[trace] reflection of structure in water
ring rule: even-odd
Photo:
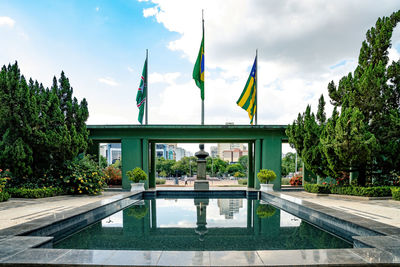
[[[233,219],[234,215],[234,214],[239,213],[239,209],[243,207],[243,200],[241,199],[218,199],[218,206],[220,210],[220,215],[225,215],[225,219]]]

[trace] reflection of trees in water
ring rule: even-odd
[[[273,216],[276,212],[276,208],[270,205],[266,204],[260,204],[257,208],[257,209],[256,213],[258,217],[264,219],[262,218],[267,218]]]
[[[137,219],[141,219],[145,217],[148,211],[148,208],[146,204],[142,204],[144,205],[135,205],[129,208],[127,212],[128,212],[128,216],[131,216]]]

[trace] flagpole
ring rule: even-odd
[[[255,125],[257,125],[258,113],[258,107],[257,103],[258,101],[257,94],[258,96],[258,49],[256,49],[256,97],[255,102],[256,106],[255,115]]]
[[[145,99],[146,97],[145,106],[145,125],[148,125],[148,49],[146,49],[146,68],[145,83],[146,92]]]
[[[202,99],[201,112],[201,125],[204,125],[204,99]],[[203,38],[204,36],[204,11],[202,8],[202,24]],[[204,88],[203,91],[205,95],[205,88],[204,84],[205,86],[205,80],[203,83]],[[205,51],[204,46],[205,40],[203,40],[203,51]],[[204,70],[204,77],[205,75],[205,68]],[[203,52],[203,56],[204,58],[204,54]],[[205,64],[204,65],[205,67]]]

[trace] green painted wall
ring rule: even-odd
[[[271,169],[276,173],[277,177],[273,182],[274,186],[274,190],[280,190],[281,186],[281,166],[282,144],[282,140],[280,136],[272,135],[262,140],[262,169]]]

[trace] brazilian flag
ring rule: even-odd
[[[251,72],[244,89],[241,95],[237,101],[237,105],[247,111],[250,119],[250,123],[253,124],[253,121],[256,110],[256,93],[257,87],[256,89],[257,69],[256,70],[257,62],[257,56],[256,56]]]
[[[192,76],[195,81],[196,85],[200,88],[201,92],[201,99],[204,100],[204,25],[203,27],[203,34],[200,48],[196,62],[194,67],[193,74]]]
[[[141,79],[136,98],[136,103],[139,110],[138,121],[139,121],[141,125],[143,121],[143,115],[145,111],[146,100],[147,82],[147,58],[146,58],[143,69]]]

